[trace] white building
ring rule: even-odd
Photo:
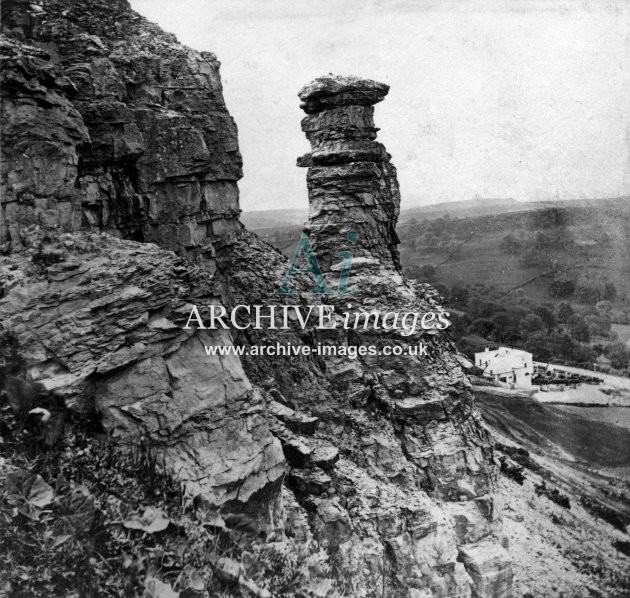
[[[490,351],[487,347],[484,352],[475,353],[475,365],[482,370],[485,377],[491,378],[496,381],[522,387],[527,386],[531,386],[531,381],[533,374],[533,355],[525,351],[504,347],[499,347],[498,349]]]

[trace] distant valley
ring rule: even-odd
[[[424,271],[432,281],[449,286],[457,284],[490,284],[508,293],[523,288],[534,299],[551,301],[572,297],[571,282],[578,288],[587,285],[604,287],[608,283],[614,285],[616,299],[626,304],[630,290],[630,197],[609,200],[531,204],[520,204],[520,211],[462,216],[446,214],[438,217],[418,215],[404,218],[398,230],[401,241],[400,247],[403,265],[411,276],[423,276],[417,268],[432,266]],[[568,283],[566,290],[561,289],[563,281]]]
[[[450,287],[457,284],[473,285],[477,283],[491,285],[507,293],[523,288],[532,299],[553,301],[564,297],[548,290],[554,280],[603,285],[607,282],[615,286],[617,300],[625,305],[630,298],[630,197],[596,200],[518,202],[512,199],[476,199],[408,208],[401,211],[397,232],[401,240],[400,249],[403,266],[407,275]],[[288,255],[292,254],[308,214],[306,210],[245,211],[241,220],[250,229]]]
[[[410,208],[402,211],[397,230],[400,240],[399,246],[404,273],[410,278],[433,284],[443,296],[454,317],[453,335],[461,351],[469,355],[484,346],[503,344],[527,349],[539,360],[599,368],[626,375],[630,364],[630,197],[608,199],[521,203],[508,199],[478,199]],[[243,220],[258,234],[289,257],[293,254],[307,214],[299,210],[244,213]]]

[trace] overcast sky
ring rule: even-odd
[[[301,112],[296,94],[302,86],[321,74],[357,74],[390,84],[390,95],[376,107],[376,124],[398,170],[404,206],[483,197],[511,197],[521,200],[618,196],[630,193],[630,2],[519,0],[490,1],[352,0],[131,0],[132,7],[195,49],[213,51],[222,63],[221,72],[227,106],[237,123],[244,162],[244,179],[239,183],[243,210],[307,206],[305,170],[295,167],[295,159],[309,148],[300,128]]]

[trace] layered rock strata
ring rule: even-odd
[[[307,177],[311,210],[307,232],[312,236],[316,254],[325,276],[333,288],[342,268],[338,254],[340,250],[351,255],[351,272],[346,293],[338,293],[325,297],[339,313],[356,310],[372,316],[371,324],[354,330],[357,343],[383,345],[389,341],[407,347],[423,343],[427,348],[428,357],[390,356],[365,360],[370,372],[384,370],[375,396],[408,431],[417,426],[417,433],[401,435],[407,457],[427,473],[427,482],[441,498],[460,498],[462,482],[473,488],[478,497],[490,489],[493,473],[491,441],[480,425],[469,384],[465,376],[458,356],[437,316],[441,313],[446,322],[449,316],[437,302],[437,294],[428,286],[418,286],[402,278],[398,270],[396,252],[393,245],[400,198],[394,169],[383,147],[373,140],[366,143],[381,149],[386,161],[367,162],[363,150],[356,151],[355,137],[376,131],[370,112],[369,127],[363,128],[347,116],[357,110],[373,110],[363,104],[381,100],[388,87],[372,81],[346,77],[326,77],[309,84],[299,94],[306,111],[322,110],[306,117],[302,124],[313,147],[312,161],[332,136],[335,149],[328,152],[326,165],[311,165]],[[399,321],[397,330],[385,326],[374,326],[375,319],[391,312],[400,313],[434,314],[424,331],[419,318],[415,331],[404,336]],[[480,449],[470,451],[472,444]],[[344,210],[339,206],[354,206]]]
[[[142,445],[184,488],[211,505],[260,511],[266,519],[278,504],[285,463],[278,441],[269,433],[260,392],[249,383],[237,358],[206,356],[203,344],[230,344],[228,333],[186,335],[180,328],[193,301],[212,303],[222,287],[215,276],[217,251],[241,237],[237,181],[242,175],[235,125],[223,102],[218,60],[213,54],[194,52],[130,9],[126,0],[74,2],[67,0],[8,0],[2,3],[2,37],[0,41],[2,142],[0,205],[0,254],[6,254],[0,274],[0,332],[14,339],[24,363],[20,373],[26,382],[63,401],[70,411],[96,413],[109,437],[122,445]],[[15,389],[1,370],[0,389],[16,402]],[[191,268],[190,262],[199,262],[204,269]]]
[[[371,104],[385,97],[387,86],[362,79],[327,77],[309,84],[300,94],[307,115],[302,124],[314,150],[298,162],[309,167],[308,186],[311,213],[306,231],[329,287],[335,290],[348,251],[353,258],[347,293],[313,294],[313,279],[307,274],[295,275],[291,282],[297,293],[287,298],[274,293],[288,268],[285,260],[248,233],[230,250],[240,270],[230,278],[234,302],[325,304],[334,305],[336,329],[324,331],[296,326],[287,331],[247,331],[236,334],[236,343],[251,345],[278,341],[315,348],[318,344],[407,348],[424,342],[428,356],[367,356],[356,359],[329,355],[297,360],[286,356],[271,359],[244,357],[244,366],[249,377],[270,393],[270,414],[276,421],[271,430],[281,441],[290,470],[285,490],[286,532],[298,538],[314,538],[328,550],[349,595],[510,597],[512,578],[510,559],[500,542],[500,524],[493,495],[496,473],[492,442],[479,417],[461,359],[443,329],[418,330],[409,336],[371,326],[347,332],[341,328],[344,311],[382,316],[388,312],[443,312],[434,289],[405,280],[398,271],[395,230],[399,201],[395,171],[383,147],[376,143]]]
[[[192,303],[257,304],[333,304],[341,314],[349,303],[362,311],[441,311],[437,295],[429,286],[411,284],[400,276],[395,230],[400,198],[393,165],[376,138],[372,106],[386,96],[387,86],[361,79],[328,77],[314,82],[300,93],[307,116],[303,126],[314,150],[300,162],[309,167],[310,235],[325,276],[334,289],[346,255],[353,254],[348,294],[314,295],[309,275],[294,276],[295,295],[288,298],[275,293],[287,270],[287,259],[239,226],[237,180],[242,175],[235,128],[223,102],[216,57],[191,51],[132,11],[125,1],[6,0],[3,4],[2,85],[3,146],[0,245],[4,254],[0,271],[0,318],[24,362],[14,377],[3,372],[0,389],[10,395],[27,384],[53,396],[72,412],[96,414],[108,437],[121,444],[145,447],[190,494],[215,507],[250,511],[299,541],[314,539],[327,550],[338,584],[351,596],[509,596],[511,575],[507,556],[496,539],[500,531],[492,495],[496,471],[491,440],[482,427],[459,358],[443,331],[418,331],[408,338],[382,329],[320,331],[292,324],[291,330],[231,331],[235,342],[246,345],[274,343],[403,346],[426,342],[428,358],[376,355],[355,360],[328,355],[304,359],[207,356],[203,345],[230,345],[228,332],[181,330]]]
[[[23,360],[20,373],[30,387],[63,402],[64,409],[88,416],[98,415],[98,421],[111,440],[125,447],[146,450],[158,466],[174,477],[191,497],[198,496],[208,505],[251,510],[266,518],[275,508],[285,470],[285,461],[278,441],[271,435],[264,413],[262,393],[247,380],[237,356],[207,357],[203,345],[231,345],[229,334],[223,330],[184,330],[192,302],[215,303],[208,274],[169,252],[151,245],[121,240],[99,233],[50,234],[35,228],[23,233],[24,250],[0,261],[0,318],[3,343],[12,338]],[[15,373],[0,369],[0,387],[14,404],[23,399],[16,390]]]
[[[372,259],[400,271],[400,263],[395,228],[400,209],[400,195],[395,169],[383,145],[376,141],[377,129],[373,122],[374,104],[381,101],[390,90],[387,85],[353,77],[329,77],[318,79],[302,89],[299,95],[302,107],[308,114],[302,121],[302,128],[311,144],[312,151],[298,160],[298,165],[308,167],[307,181],[310,207],[308,231],[313,237],[319,258],[327,269],[338,259],[334,255],[345,250],[352,252],[355,264]]]
[[[175,38],[130,10],[127,0],[75,2],[67,0],[47,0],[37,4],[22,0],[6,0],[2,5],[2,28],[6,36],[0,45],[3,132],[0,219],[0,249],[20,248],[20,230],[32,224],[68,232],[90,227],[132,240],[154,242],[191,258],[204,257],[210,262],[216,248],[232,242],[240,235],[238,190],[236,182],[242,175],[235,125],[223,102],[219,63],[213,54],[196,52],[178,44]]]

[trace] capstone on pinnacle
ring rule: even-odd
[[[316,79],[301,89],[298,95],[302,101],[301,107],[307,114],[312,114],[336,107],[353,105],[370,106],[383,100],[389,91],[389,86],[369,79],[365,79],[353,76],[345,76],[327,75]]]

